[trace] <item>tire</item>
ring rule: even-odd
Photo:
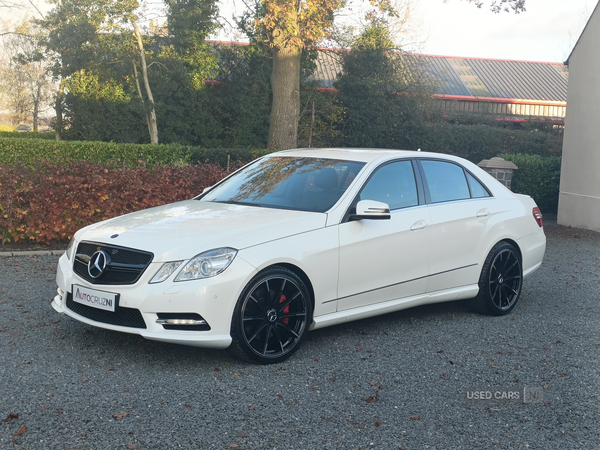
[[[232,344],[230,348],[236,357],[249,362],[260,364],[271,364],[283,362],[296,352],[305,338],[312,320],[313,302],[309,291],[299,276],[289,269],[279,266],[275,266],[258,273],[246,286],[238,300],[233,314],[231,328]]]
[[[521,257],[516,248],[508,242],[500,242],[493,247],[485,260],[479,281],[479,294],[470,301],[471,307],[478,313],[496,316],[506,315],[514,309],[520,296],[523,278]]]

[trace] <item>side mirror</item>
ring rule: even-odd
[[[210,190],[210,188],[211,190],[213,186],[209,186],[209,187],[204,188],[202,192],[202,194],[203,194]]]
[[[361,220],[365,219],[376,220],[387,220],[391,219],[391,216],[389,206],[385,203],[372,200],[362,200],[358,202],[356,209],[356,214],[350,215],[350,220]]]

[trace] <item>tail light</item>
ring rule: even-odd
[[[539,227],[543,227],[543,216],[539,208],[538,207],[534,207],[532,213],[533,211],[533,215]]]

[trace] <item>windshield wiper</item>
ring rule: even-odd
[[[230,204],[248,206],[261,207],[263,206],[257,203],[246,202],[229,200],[230,201],[223,201],[213,200],[213,202],[226,204]]]

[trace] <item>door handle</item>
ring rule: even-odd
[[[485,217],[489,215],[490,213],[490,211],[486,208],[484,208],[477,212],[476,216],[479,217]]]
[[[413,231],[424,229],[427,225],[427,224],[426,220],[419,220],[412,225],[410,229]]]

